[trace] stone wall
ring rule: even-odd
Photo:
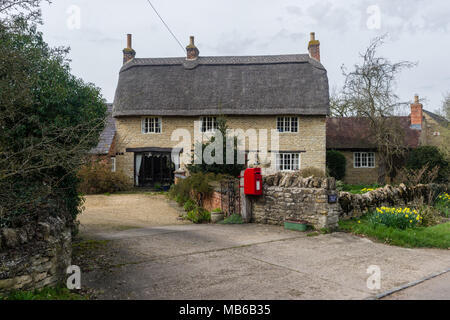
[[[314,226],[316,229],[327,228],[333,229],[337,227],[340,214],[340,208],[338,203],[328,203],[328,195],[337,195],[334,178],[316,178],[312,177],[306,178],[301,177],[298,173],[279,173],[264,177],[264,183],[263,196],[255,197],[252,206],[252,221],[258,223],[281,225],[287,220],[303,220]]]
[[[339,202],[342,209],[340,217],[342,219],[347,219],[353,217],[357,217],[361,216],[369,211],[373,210],[377,207],[385,206],[398,207],[409,207],[416,208],[421,205],[428,203],[431,198],[444,191],[448,190],[448,186],[432,184],[428,185],[419,185],[411,187],[408,187],[401,183],[398,187],[393,187],[389,185],[363,194],[352,194],[348,192],[339,192]]]
[[[62,217],[39,217],[37,221],[31,222],[19,228],[6,228],[0,229],[0,293],[5,293],[9,291],[19,289],[26,290],[33,289],[56,284],[65,279],[67,267],[71,264],[71,256],[72,252],[71,241],[71,229],[66,220]]]

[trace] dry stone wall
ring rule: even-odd
[[[337,196],[335,182],[335,178],[317,178],[313,177],[305,178],[301,177],[298,173],[278,173],[276,174],[264,177],[264,185],[263,196],[259,197],[255,197],[252,210],[252,221],[258,223],[281,225],[287,220],[305,221],[312,225],[317,229],[326,228],[333,229],[337,227],[340,214],[340,210],[339,203],[328,203],[328,195]]]
[[[306,221],[317,229],[326,228],[335,229],[340,219],[347,219],[353,217],[358,217],[380,206],[409,207],[416,208],[421,205],[425,204],[442,192],[449,192],[449,186],[433,184],[408,187],[404,184],[394,187],[389,185],[363,194],[354,194],[347,192],[337,192],[334,178],[301,177],[299,173],[278,173],[273,175],[265,176],[264,181],[263,195],[252,198],[252,222],[267,224],[281,225],[287,220]],[[337,203],[329,203],[328,199],[330,195],[337,196]]]
[[[72,246],[71,227],[63,217],[56,217],[48,216],[29,223],[19,228],[6,228],[0,229],[0,293],[6,293],[12,290],[16,290],[20,289],[24,290],[33,289],[56,284],[65,279],[66,275],[65,273],[67,268],[71,263]]]
[[[409,187],[401,183],[397,188],[389,185],[363,194],[354,194],[347,192],[340,192],[339,197],[339,202],[342,209],[340,217],[342,219],[347,219],[353,217],[358,217],[369,211],[373,210],[377,207],[385,206],[398,207],[411,207],[416,208],[421,205],[429,203],[430,200],[438,194],[444,191],[448,191],[448,186],[444,185],[430,184],[426,185],[420,184],[416,186]]]

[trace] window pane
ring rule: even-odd
[[[363,167],[367,167],[368,165],[367,153],[362,153],[361,156],[361,166]]]
[[[369,153],[368,156],[368,166],[371,167],[375,167],[375,154],[373,153]]]
[[[277,128],[278,132],[282,132],[281,119],[280,117],[277,117]]]
[[[299,170],[299,154],[294,154],[293,157],[293,163],[292,170]]]
[[[354,166],[355,168],[359,168],[361,166],[361,162],[360,153],[354,153]]]
[[[291,120],[291,132],[298,132],[298,118],[296,117],[292,117]]]

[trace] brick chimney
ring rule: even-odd
[[[131,34],[127,34],[127,46],[124,50],[123,48],[123,64],[124,64],[135,58],[136,53],[135,50],[132,49],[132,36]]]
[[[195,46],[194,41],[194,36],[190,36],[190,42],[188,46],[186,47],[187,55],[187,60],[196,60],[199,56],[199,51],[197,47]]]
[[[311,58],[313,58],[319,61],[320,61],[320,43],[319,41],[315,39],[315,32],[311,32],[310,35],[310,40],[308,46],[308,50]]]
[[[411,105],[411,128],[413,129],[422,130],[423,112],[423,106],[420,102],[419,97],[418,95],[415,95],[414,103],[412,104]]]

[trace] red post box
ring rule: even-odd
[[[262,195],[263,193],[263,182],[260,168],[250,168],[245,170],[244,175],[244,193],[247,195]]]

